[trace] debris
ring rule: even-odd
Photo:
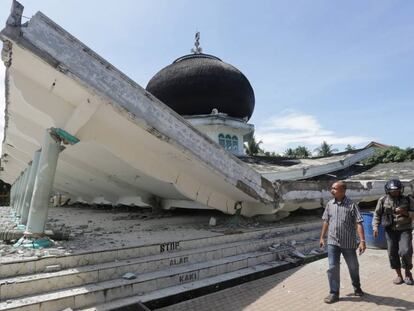
[[[291,251],[290,254],[291,255],[293,255],[294,257],[303,258],[301,259],[308,257],[301,252],[295,249],[296,250]]]
[[[296,263],[298,260],[288,256],[286,256],[282,259],[287,262]]]
[[[217,222],[217,221],[215,217],[211,217],[209,221],[209,226],[216,226]]]
[[[321,253],[322,252],[316,249],[312,249],[310,252],[310,254],[317,255]]]
[[[127,273],[126,273],[121,277],[124,279],[130,280],[135,279],[137,278],[136,274],[129,272]]]
[[[56,272],[61,270],[61,265],[57,264],[58,265],[52,265],[46,266],[44,272]]]

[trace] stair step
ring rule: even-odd
[[[123,298],[90,307],[79,309],[76,311],[109,311],[121,309],[127,307],[132,307],[144,304],[152,306],[161,307],[182,301],[189,297],[193,298],[237,285],[244,282],[249,281],[290,269],[303,263],[304,262],[298,259],[295,263],[283,261],[272,261],[211,277],[184,284],[177,285],[162,289],[156,290],[146,294]],[[308,262],[316,260],[326,256],[326,252],[321,254],[308,257],[305,262]]]
[[[275,260],[278,253],[274,252],[264,252],[262,251],[226,257],[221,259],[184,266],[177,267],[166,270],[146,273],[138,275],[137,279],[131,280],[117,279],[84,286],[76,287],[14,300],[0,303],[0,310],[39,311],[45,310],[50,311],[61,310],[63,306],[73,308],[81,308],[135,295],[142,295],[147,292],[207,278],[242,269],[266,262]],[[313,248],[318,244],[315,240],[310,243],[301,245],[296,248],[302,250]],[[287,248],[279,253],[284,253],[288,252]]]
[[[260,250],[266,248],[275,243],[282,243],[291,240],[304,240],[313,237],[317,239],[320,229],[311,231],[296,233],[288,233],[265,239],[257,239],[210,246],[187,250],[166,254],[156,255],[139,258],[99,264],[95,265],[84,266],[74,269],[63,270],[56,272],[38,274],[5,279],[0,281],[0,293],[1,301],[9,299],[72,287],[105,281],[119,278],[124,274],[128,272],[139,274],[172,267],[197,263]]]
[[[165,243],[158,244],[144,245],[133,247],[80,253],[68,255],[60,255],[44,257],[32,257],[15,260],[1,260],[0,271],[1,278],[9,278],[24,275],[28,275],[36,273],[44,273],[47,266],[59,265],[63,269],[78,268],[78,267],[109,262],[160,254],[161,253],[173,253],[179,251],[192,249],[212,245],[216,245],[254,239],[262,235],[278,233],[298,232],[320,228],[320,221],[314,221],[309,223],[292,224],[288,226],[269,229],[262,229],[254,230],[242,233],[227,235],[221,233],[216,236],[203,238],[175,241],[169,241]]]

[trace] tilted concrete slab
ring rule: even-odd
[[[328,201],[333,198],[330,192],[330,186],[332,185],[332,181],[325,180],[317,181],[305,181],[287,181],[278,183],[281,193],[283,193],[280,203],[283,207],[283,212],[289,212],[299,208],[308,209],[313,209],[319,207],[324,207]],[[384,194],[384,187],[387,181],[386,179],[372,180],[351,180],[345,180],[347,184],[347,196],[356,202],[366,202],[375,201]],[[409,180],[402,180],[406,190],[404,194],[414,195],[414,179]]]
[[[45,129],[52,127],[61,128],[81,140],[78,144],[66,147],[60,154],[53,191],[64,194],[74,202],[92,203],[97,204],[151,206],[168,209],[177,207],[199,209],[212,208],[231,214],[235,213],[238,202],[243,203],[241,213],[246,216],[261,214],[272,214],[282,211],[288,212],[300,208],[318,208],[330,197],[328,184],[317,181],[305,182],[312,190],[302,190],[302,183],[279,186],[287,181],[303,180],[345,169],[374,154],[377,145],[370,144],[366,148],[352,152],[319,159],[300,159],[298,164],[291,166],[248,164],[238,159],[196,129],[188,122],[40,12],[25,24],[21,25],[21,12],[17,9],[11,13],[6,27],[1,33],[3,44],[3,59],[7,67],[6,76],[6,115],[0,178],[12,184],[29,164],[34,153],[40,146]],[[383,179],[373,179],[370,186],[364,181],[359,182],[358,189],[347,192],[354,200],[370,200],[380,197]]]
[[[311,159],[296,159],[299,163],[295,165],[289,166],[263,165],[256,165],[254,164],[250,165],[272,182],[280,180],[298,180],[307,179],[325,174],[327,174],[344,169],[369,157],[375,154],[376,147],[367,147],[369,148],[359,150],[356,152],[348,153],[327,157]]]
[[[213,208],[231,214],[235,213],[235,202],[243,202],[242,214],[248,215],[276,213],[278,207],[277,196],[271,183],[261,175],[194,128],[184,119],[40,12],[36,13],[27,23],[21,25],[19,11],[12,11],[8,24],[1,34],[3,42],[3,59],[7,67],[6,76],[6,118],[0,178],[12,184],[27,166],[34,153],[40,146],[44,131],[51,127],[61,128],[81,140],[78,144],[66,147],[59,157],[54,187],[55,192],[66,194],[73,201],[106,204],[148,205],[171,208],[171,202],[195,202],[194,207]]]

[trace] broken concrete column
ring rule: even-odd
[[[35,151],[32,163],[27,182],[27,186],[24,195],[21,214],[21,223],[23,224],[27,224],[28,217],[32,198],[35,180],[37,173],[41,151],[40,150],[36,151]]]
[[[17,208],[17,203],[19,196],[19,192],[21,184],[21,174],[16,180],[14,184],[15,185],[15,189],[13,199],[13,203],[12,207],[15,212],[16,212]]]
[[[13,209],[13,204],[15,196],[16,188],[16,181],[11,185],[10,194],[10,201],[9,203],[11,208]]]
[[[23,189],[24,171],[23,171],[19,177],[18,185],[16,193],[16,196],[14,204],[14,209],[16,213],[16,216],[20,217],[19,210],[21,195],[22,189]]]
[[[25,234],[27,236],[41,236],[44,234],[44,230],[48,214],[48,208],[50,196],[52,190],[61,143],[59,138],[52,134],[50,129],[45,132],[44,140],[42,145],[38,168],[35,180],[33,192]]]
[[[22,207],[23,203],[24,195],[25,192],[27,187],[27,183],[28,177],[31,167],[30,164],[24,171],[22,177],[22,184],[19,195],[19,199],[17,207],[17,215],[20,216],[21,216]]]

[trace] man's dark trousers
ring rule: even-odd
[[[390,263],[392,269],[397,269],[401,268],[411,270],[413,266],[412,261],[413,252],[412,241],[412,229],[400,231],[386,228],[385,233],[387,242],[387,246]],[[401,261],[399,260],[401,256]]]
[[[354,290],[360,289],[359,265],[356,252],[356,249],[350,248],[342,248],[338,246],[334,245],[328,244],[328,254],[329,268],[327,272],[329,281],[330,290],[330,294],[339,295],[340,285],[340,258],[341,252],[348,267]]]

